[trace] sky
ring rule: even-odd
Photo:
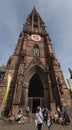
[[[32,10],[34,6],[35,6],[40,15],[45,23],[47,32],[49,33],[51,40],[51,42],[55,51],[56,55],[56,59],[57,57],[59,64],[60,62],[62,73],[63,71],[64,78],[69,78],[70,76],[70,74],[68,68],[71,68],[72,70],[72,0],[0,0],[0,66],[2,65],[6,65],[8,60],[11,55],[13,55],[19,36],[19,35],[23,28],[24,23],[25,24],[27,16],[29,15]]]

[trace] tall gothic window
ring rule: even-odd
[[[35,45],[33,49],[33,55],[38,57],[39,55],[39,49],[38,45]]]
[[[38,18],[35,14],[34,17],[34,28],[38,28]]]

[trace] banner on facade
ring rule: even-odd
[[[3,101],[3,104],[7,103],[6,102],[7,97],[10,85],[11,81],[11,76],[12,75],[8,74],[7,82],[7,86],[6,90]]]

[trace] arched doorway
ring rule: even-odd
[[[44,106],[44,91],[43,87],[42,82],[38,74],[36,72],[32,77],[29,83],[29,87],[28,96],[28,104],[30,107],[32,112],[35,113],[37,105],[38,106],[42,106],[40,107]]]

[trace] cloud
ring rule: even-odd
[[[39,6],[41,6],[42,10],[40,8],[40,12],[42,16],[43,14],[43,20],[44,18],[47,27],[47,31],[49,32],[52,42],[54,48],[56,53],[56,55],[58,59],[61,64],[62,71],[63,71],[66,78],[69,74],[68,69],[70,66],[72,69],[72,62],[71,58],[72,54],[72,12],[71,14],[72,10],[72,1],[70,0],[69,1],[63,0],[49,0],[51,1],[44,0],[46,1],[42,1],[40,2],[39,0]]]
[[[18,37],[21,31],[22,31],[23,25],[24,24],[29,13],[30,13],[35,5],[40,15],[44,21],[46,26],[46,29],[50,36],[52,41],[53,46],[55,50],[57,58],[61,65],[62,70],[66,78],[69,74],[68,69],[68,67],[71,67],[72,69],[72,59],[71,61],[72,53],[72,0],[67,0],[69,1],[63,0],[25,0],[27,1],[22,0],[18,1],[19,0],[1,0],[0,3],[0,65],[2,64],[6,64],[7,60],[8,60],[9,56],[13,54],[15,47],[17,43]]]

